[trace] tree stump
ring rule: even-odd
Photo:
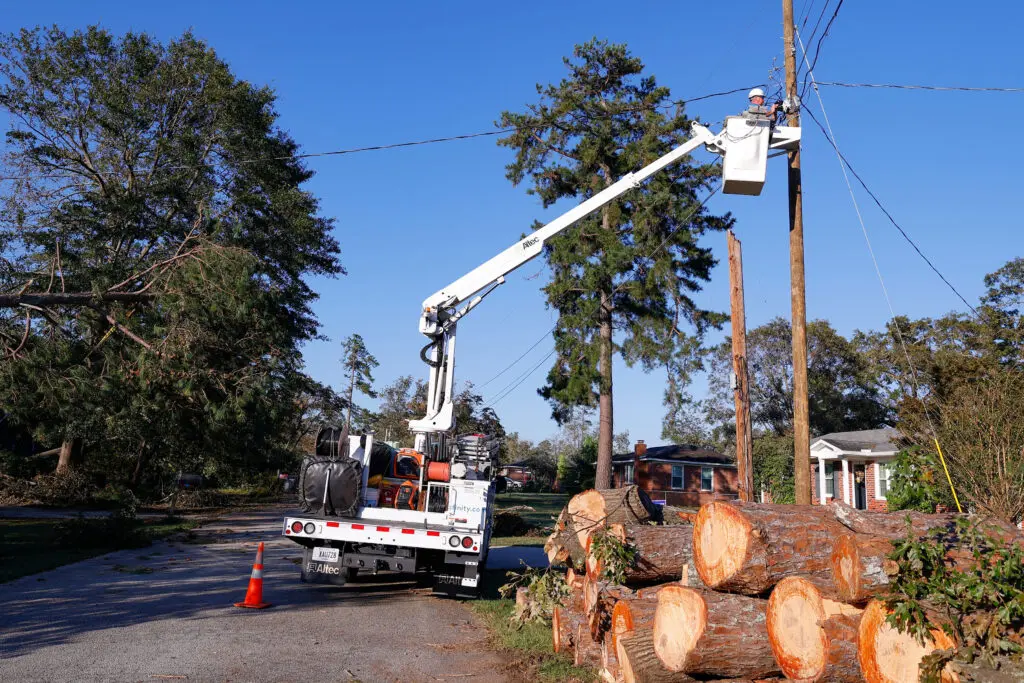
[[[919,679],[919,666],[923,657],[938,649],[949,649],[955,645],[945,633],[937,629],[931,631],[931,637],[921,646],[912,635],[900,632],[886,622],[888,614],[882,601],[872,600],[865,609],[859,627],[858,660],[865,680],[869,683],[917,683]],[[942,679],[944,683],[953,683],[956,679],[953,674],[944,672]]]
[[[680,586],[667,586],[658,592],[653,631],[655,652],[666,669],[704,678],[717,677],[733,678],[738,677],[761,678],[777,674],[779,670],[768,642],[765,613],[767,601],[739,595],[696,590]]]
[[[832,577],[831,554],[833,539],[846,530],[824,506],[778,505],[716,501],[701,507],[694,525],[694,565],[703,583],[714,590],[734,592],[749,595],[763,595],[785,576],[802,575],[828,594],[834,594],[835,589]]]
[[[620,672],[625,683],[695,683],[691,677],[681,672],[673,672],[666,669],[655,653],[652,631],[644,629],[621,635],[616,641],[616,649]]]
[[[782,672],[787,678],[814,683],[825,681],[832,683],[862,683],[864,679],[857,662],[857,639],[862,610],[845,604],[825,599],[812,583],[798,577],[787,577],[775,586],[768,601],[766,622],[769,642]]]

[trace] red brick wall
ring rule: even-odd
[[[683,465],[683,490],[672,490],[672,463],[641,462],[637,484],[647,492],[653,500],[665,500],[667,504],[683,506],[697,506],[716,499],[736,497],[738,492],[738,476],[735,468],[721,467],[714,467],[713,492],[701,492],[701,465]]]
[[[866,496],[867,506],[869,510],[883,512],[887,511],[887,501],[877,499],[875,493],[876,493],[875,482],[875,463],[869,460],[866,464],[865,482],[866,480]]]

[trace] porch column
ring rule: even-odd
[[[819,499],[821,505],[827,505],[827,503],[825,469],[824,461],[820,458],[818,458],[819,488]]]
[[[843,499],[846,504],[850,506],[850,479],[849,462],[844,458],[842,458],[842,471],[843,475],[842,479],[843,483]]]

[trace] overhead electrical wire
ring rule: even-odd
[[[1024,93],[1024,87],[979,87],[957,86],[947,86],[883,83],[879,84],[871,83],[853,83],[829,81],[817,81],[817,86],[827,86],[853,88],[868,88],[937,91],[970,92]]]
[[[808,74],[820,107],[827,131],[823,126],[822,131],[835,151],[866,243],[890,313],[890,318],[898,340],[910,370],[916,398],[920,395],[920,383],[916,369],[911,359],[903,334],[897,321],[897,317],[874,250],[847,171],[848,164],[838,147],[821,95],[813,76],[813,63],[807,64]],[[929,426],[957,508],[962,513],[962,509],[938,440],[938,434],[927,406],[922,403],[925,416]],[[797,31],[797,35],[805,64],[807,63],[807,51]],[[812,116],[816,123],[821,124]],[[947,282],[943,276],[943,281]]]
[[[818,39],[814,56],[807,67],[808,73],[805,77],[801,88],[800,97],[803,98],[807,88],[807,77],[816,65],[819,58],[824,40],[828,37],[830,29],[837,18],[843,4],[844,0],[838,0],[834,10],[831,16]],[[804,52],[804,62],[807,63],[806,52]],[[823,11],[827,9],[827,4]]]
[[[283,161],[347,155],[361,153],[427,145],[501,135],[527,129],[531,127],[511,127],[500,129],[402,142],[381,144],[318,152],[300,153],[289,155],[258,157],[239,160],[235,163],[246,165],[274,161]],[[656,110],[661,109],[668,111],[686,104],[747,91],[751,86],[710,93],[687,99],[675,100],[663,105],[637,107],[628,111]],[[0,181],[16,181],[36,179],[67,177],[68,173],[44,173],[0,177]],[[206,167],[206,164],[167,165],[159,169],[163,171],[186,170]],[[111,176],[114,172],[100,171],[90,171],[79,175]]]

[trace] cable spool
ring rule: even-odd
[[[340,428],[336,426],[322,426],[318,432],[315,443],[315,453],[319,456],[334,459],[339,459],[347,454],[347,434]]]
[[[443,462],[428,462],[427,471],[427,481],[449,482],[451,478],[451,467],[449,463]]]

